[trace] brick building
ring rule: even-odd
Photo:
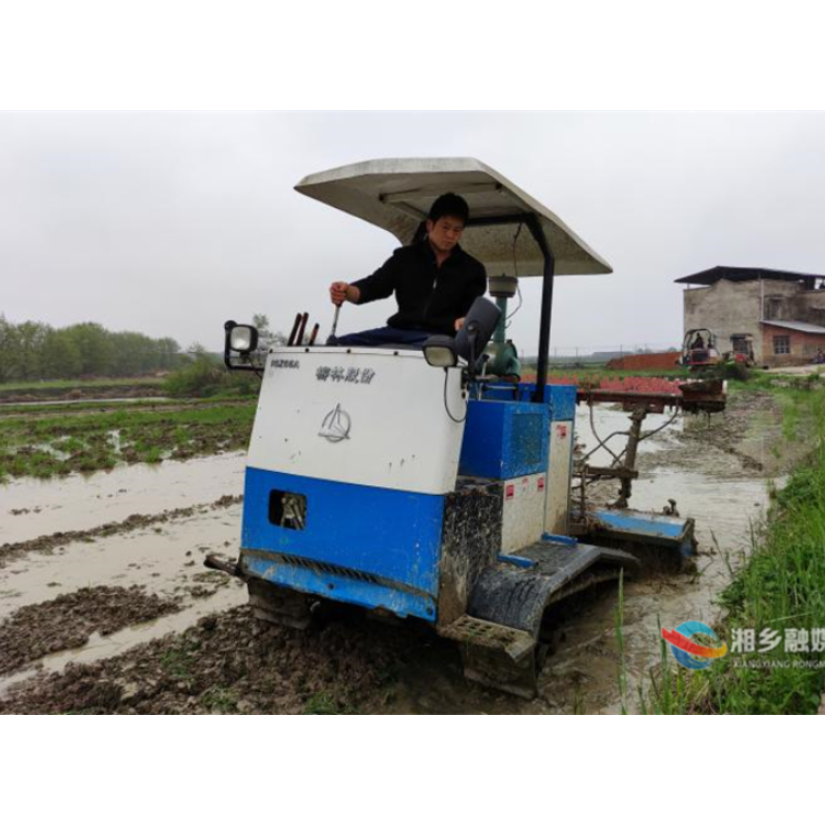
[[[718,266],[711,269],[678,279],[676,283],[688,285],[684,292],[684,329],[709,328],[716,336],[718,350],[722,353],[738,349],[743,335],[751,338],[757,364],[771,366],[802,364],[811,362],[819,348],[825,349],[825,275],[813,275],[776,270]]]

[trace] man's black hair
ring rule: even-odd
[[[437,198],[432,205],[429,212],[428,218],[434,222],[445,216],[455,217],[461,219],[466,226],[469,216],[469,208],[467,203],[462,197],[452,193],[446,193]]]

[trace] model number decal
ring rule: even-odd
[[[370,384],[375,376],[375,371],[368,368],[356,368],[352,367],[348,368],[340,367],[319,366],[316,370],[316,379],[320,381],[331,381],[335,383],[343,382],[357,384]]]
[[[280,359],[273,359],[270,362],[270,368],[295,369],[300,369],[300,363],[298,360]]]

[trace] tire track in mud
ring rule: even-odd
[[[6,698],[0,700],[0,714],[87,713],[328,713],[383,712],[394,702],[393,685],[415,631],[403,628],[383,628],[371,622],[333,623],[310,632],[263,625],[252,617],[250,608],[244,606],[204,618],[182,634],[170,635],[141,645],[121,655],[89,664],[69,664],[63,673],[41,674],[11,687]],[[400,645],[399,635],[409,643]]]
[[[6,543],[0,546],[0,570],[8,564],[30,553],[51,554],[56,550],[72,542],[91,542],[98,538],[129,532],[178,519],[206,513],[211,510],[224,509],[243,502],[243,495],[225,495],[212,503],[165,510],[161,513],[149,515],[134,514],[119,522],[111,522],[86,530],[57,532],[17,543]]]
[[[86,587],[48,601],[22,607],[0,624],[0,675],[13,672],[52,653],[80,647],[88,642],[93,632],[106,636],[131,625],[144,622],[179,611],[182,607],[179,601],[147,593],[142,586],[134,585],[130,587],[104,586]]]

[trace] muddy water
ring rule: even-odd
[[[607,466],[612,458],[608,448],[617,454],[623,449],[626,443],[626,435],[630,426],[629,414],[616,407],[596,407],[593,411],[593,426],[588,408],[583,406],[577,409],[575,429],[577,445],[580,445],[581,455],[589,455],[588,463],[595,466]],[[678,415],[674,418],[671,411],[661,414],[649,414],[643,422],[642,433],[651,433],[667,424],[665,428],[640,443],[638,454],[652,453],[664,449],[685,426],[684,416]],[[607,446],[599,446],[599,439]]]
[[[30,554],[6,565],[0,572],[0,622],[25,605],[36,604],[90,585],[143,586],[149,592],[174,597],[181,605],[180,612],[102,638],[93,636],[83,649],[48,656],[40,663],[48,670],[59,670],[69,661],[87,661],[116,654],[141,642],[187,627],[204,615],[245,603],[247,594],[239,581],[203,567],[203,557],[213,551],[235,558],[239,541],[241,504],[223,508],[198,507],[192,515],[149,527],[87,541],[73,541],[51,555]],[[171,509],[209,504],[224,495],[239,495],[243,488],[244,455],[236,453],[182,462],[165,462],[157,466],[135,465],[86,477],[74,476],[56,481],[21,480],[0,488],[0,543],[21,541],[50,533],[89,529],[104,523],[121,521],[132,514],[151,515]],[[29,673],[24,673],[0,681],[0,692]]]
[[[6,566],[3,571],[3,588],[0,592],[0,622],[24,605],[37,603],[80,588],[93,585],[143,585],[150,591],[165,595],[185,594],[194,589],[215,590],[217,594],[227,590],[228,576],[207,570],[201,565],[206,552],[222,552],[236,556],[239,537],[241,504],[218,511],[209,512],[197,511],[192,517],[176,520],[148,530],[100,538],[90,542],[74,542],[51,556],[32,554]]]
[[[119,467],[107,472],[100,472],[85,476],[76,474],[59,480],[20,479],[0,486],[0,544],[20,542],[59,531],[84,530],[109,522],[122,520],[135,513],[147,514],[214,501],[224,495],[239,495],[243,490],[244,454],[236,452],[181,462],[168,461],[153,465],[142,464]]]

